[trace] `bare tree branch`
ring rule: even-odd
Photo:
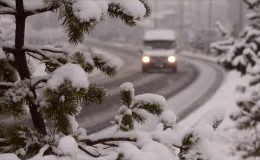
[[[24,47],[23,46],[22,51],[34,53],[32,54],[29,54],[29,55],[39,60],[41,59],[39,58],[37,58],[36,57],[37,56],[33,56],[33,55],[34,54],[37,54],[50,61],[51,61],[56,64],[60,66],[64,65],[58,61],[54,58],[52,57],[48,57],[50,56],[46,55],[42,49],[34,48],[28,48]],[[15,54],[16,53],[16,49],[10,46],[4,46],[2,47],[4,51]],[[59,52],[54,52],[57,53]]]
[[[105,138],[96,140],[84,139],[79,141],[83,143],[84,143],[89,146],[91,146],[99,144],[103,144],[107,142],[114,142],[125,141],[132,142],[136,142],[136,139],[125,137],[118,137],[114,138],[113,137],[109,138]]]
[[[31,53],[27,52],[26,54],[27,54],[31,57],[40,61],[42,61],[42,59],[40,59],[40,58],[36,56]]]
[[[41,49],[41,50],[50,52],[54,53],[65,54],[63,55],[68,55],[69,53],[60,48],[49,47],[43,46]]]
[[[52,61],[54,63],[58,64],[60,66],[64,65],[55,59],[46,55],[41,49],[26,48],[24,48],[22,49],[26,52],[29,52],[37,54],[48,60]]]
[[[118,142],[122,141],[127,142],[136,142],[136,139],[135,138],[123,137],[112,137],[108,138],[103,138],[96,140],[85,139],[78,141],[85,144],[89,146],[92,146],[100,144],[107,145],[111,147],[118,147],[118,145],[111,143],[108,142]],[[176,145],[177,144],[172,144],[172,146],[177,148],[182,149],[182,146]]]

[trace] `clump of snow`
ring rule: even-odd
[[[127,106],[123,105],[118,109],[118,113],[122,114],[129,108]]]
[[[67,117],[69,121],[71,132],[76,132],[79,126],[78,122],[76,121],[75,116],[69,116],[71,115],[67,116]]]
[[[141,147],[141,149],[138,148],[134,145],[130,143],[124,143],[120,144],[119,149],[119,153],[123,153],[126,159],[137,160],[167,160],[171,159],[174,160],[174,156],[169,150],[167,147],[157,142],[151,140],[147,142]]]
[[[96,0],[96,4],[97,2],[98,4],[102,10],[103,13],[107,12],[108,8],[108,0]]]
[[[59,99],[60,102],[65,102],[65,96],[63,94]]]
[[[74,133],[76,136],[78,140],[85,139],[86,139],[87,135],[87,132],[85,128],[78,128],[78,130]]]
[[[173,126],[176,122],[176,118],[177,120],[176,114],[171,110],[166,110],[161,114],[160,119],[160,120],[168,126]]]
[[[75,157],[78,151],[78,145],[76,141],[73,137],[69,136],[64,136],[66,137],[62,137],[59,142],[58,147],[58,152],[63,155],[73,157]]]
[[[69,63],[67,63],[54,71],[52,74],[51,78],[47,81],[47,87],[52,89],[54,90],[56,89],[63,83],[67,80],[71,82],[72,86],[78,89],[79,88],[83,88],[87,89],[89,85],[88,77],[86,72],[84,71],[80,65]]]
[[[127,82],[123,83],[120,87],[120,90],[123,91],[134,91],[133,84],[129,82]]]
[[[180,146],[181,146],[182,137],[183,135],[183,131],[175,131],[172,129],[168,129],[164,130],[158,130],[154,131],[151,133],[152,137],[152,139],[153,139],[162,143],[163,144],[170,146],[173,144]]]
[[[18,84],[13,88],[12,88],[5,92],[5,96],[7,97],[15,103],[17,102],[21,102],[24,98],[28,96],[29,97],[33,97],[33,94],[28,87],[28,86],[25,85],[27,84],[20,83]]]
[[[132,115],[132,110],[131,109],[127,109],[124,114],[127,115]]]
[[[126,91],[130,92],[132,97],[134,96],[135,88],[134,90],[133,84],[129,82],[127,82],[123,83],[120,87],[120,91]]]
[[[123,12],[134,17],[135,18],[142,18],[144,17],[146,13],[146,9],[142,3],[138,0],[111,0],[112,3],[119,4],[119,5],[123,10]]]
[[[0,154],[0,160],[20,160],[15,154],[11,153],[9,154]]]
[[[2,48],[0,48],[0,61],[2,59],[6,59],[6,57]]]
[[[74,15],[80,20],[80,21],[85,22],[92,20],[100,20],[102,15],[102,9],[101,7],[96,1],[92,0],[75,0],[72,6]]]
[[[161,106],[159,107],[165,108],[166,106],[166,100],[163,96],[152,94],[151,94],[147,93],[149,94],[145,94],[139,95],[134,97],[133,104],[157,104]]]

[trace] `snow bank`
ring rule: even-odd
[[[215,158],[222,156],[221,160],[236,160],[235,155],[232,155],[232,151],[236,150],[234,142],[242,137],[233,132],[230,132],[230,129],[235,127],[232,121],[230,120],[229,115],[234,112],[237,108],[236,101],[240,94],[236,91],[238,85],[245,84],[245,79],[241,78],[239,73],[233,71],[228,73],[226,79],[224,83],[210,100],[198,109],[187,117],[178,123],[178,126],[184,127],[184,129],[188,130],[191,128],[196,128],[194,131],[204,138],[206,137],[207,139],[203,141],[200,149],[205,151],[210,156],[215,156]],[[219,120],[223,118],[223,121],[216,131],[213,130],[212,126],[215,120]],[[214,131],[218,136],[212,136]],[[221,155],[217,154],[221,152]]]
[[[211,99],[198,109],[194,112],[189,115],[191,116],[189,116],[178,123],[178,125],[185,126],[188,128],[192,127],[194,125],[199,122],[199,120],[210,112],[211,112],[212,109],[220,108],[220,107],[228,112],[232,109],[230,108],[236,106],[236,96],[235,98],[236,93],[235,91],[238,84],[244,83],[243,82],[237,72],[230,72],[227,76],[226,80],[224,81],[222,86],[219,89],[213,96]]]

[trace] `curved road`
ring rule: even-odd
[[[183,118],[193,111],[208,99],[216,90],[221,83],[224,75],[221,68],[214,64],[197,59],[192,59],[180,56],[178,58],[178,73],[174,74],[161,72],[145,73],[141,73],[141,64],[139,60],[140,59],[136,48],[122,47],[99,42],[100,43],[88,42],[91,46],[95,46],[99,50],[103,50],[104,52],[111,53],[124,61],[124,64],[119,73],[119,74],[112,78],[101,75],[97,75],[90,77],[90,82],[104,85],[109,90],[109,94],[103,106],[96,105],[83,107],[81,114],[77,118],[77,119],[81,126],[87,129],[88,133],[92,133],[109,126],[112,119],[120,106],[119,93],[118,87],[125,82],[133,82],[136,91],[136,95],[144,93],[153,93],[165,96],[169,101],[169,106],[175,111],[179,118]]]

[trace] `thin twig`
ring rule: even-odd
[[[55,6],[51,7],[49,6],[47,6],[45,7],[32,10],[26,10],[25,12],[27,17],[30,16],[41,13],[47,12],[51,12],[57,9],[59,7]]]
[[[92,153],[88,151],[84,148],[82,146],[78,145],[78,148],[87,154],[95,158],[96,158],[100,157],[100,153],[99,155],[92,154]]]

